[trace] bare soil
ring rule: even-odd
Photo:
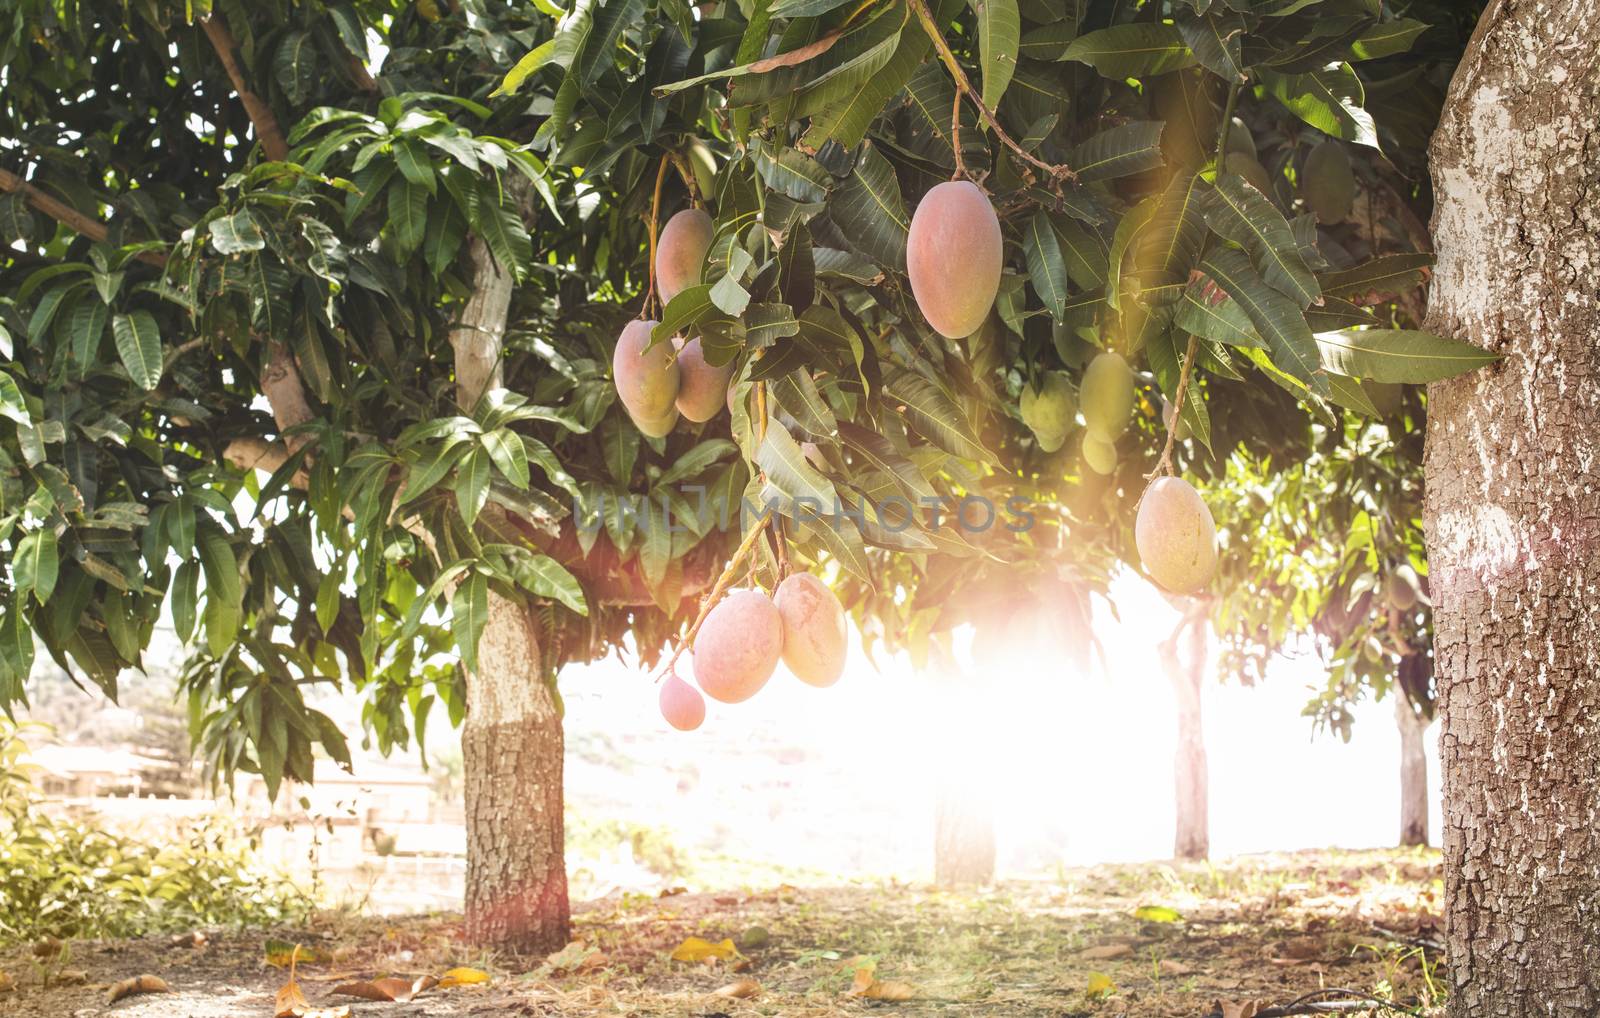
[[[361,917],[329,913],[298,929],[199,932],[200,938],[76,942],[41,960],[27,944],[0,949],[0,968],[17,986],[0,997],[0,1014],[22,1018],[110,1015],[138,1018],[269,1017],[288,971],[267,964],[268,939],[315,947],[326,960],[298,966],[297,978],[312,1006],[349,1007],[351,1015],[672,1016],[739,1018],[758,1015],[1149,1016],[1183,1018],[1236,1013],[1235,1005],[1283,1006],[1318,991],[1353,1008],[1363,994],[1400,1007],[1341,1011],[1346,1014],[1432,1014],[1439,1002],[1438,855],[1409,850],[1252,856],[1220,863],[1109,866],[1063,871],[1058,878],[958,892],[919,886],[789,887],[656,897],[620,896],[579,907],[569,948],[547,959],[484,952],[463,943],[459,916]],[[410,1003],[379,1003],[332,995],[335,985],[373,978],[437,976],[458,965],[481,969],[488,983],[428,989]],[[734,958],[693,962],[670,957],[688,937],[740,945]],[[162,978],[172,990],[106,1003],[111,984],[145,972]],[[717,995],[731,986],[750,996]]]

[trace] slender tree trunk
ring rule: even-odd
[[[1208,764],[1204,740],[1201,707],[1201,693],[1209,655],[1208,621],[1202,611],[1192,610],[1186,614],[1172,634],[1159,648],[1164,667],[1177,697],[1177,734],[1175,756],[1175,797],[1176,815],[1174,858],[1198,860],[1207,858],[1209,853],[1208,790]],[[1186,634],[1188,645],[1187,655],[1181,648]]]
[[[1505,354],[1503,362],[1430,388],[1425,515],[1441,694],[1447,937],[1451,1018],[1600,1015],[1600,488],[1600,302],[1595,281],[1600,253],[1600,0],[1498,0],[1485,14],[1455,74],[1431,151],[1436,200],[1434,230],[1439,257],[1430,304],[1430,327]]]
[[[1400,763],[1400,846],[1425,846],[1429,844],[1429,813],[1427,767],[1424,738],[1428,723],[1416,710],[1402,691],[1396,689],[1392,695],[1395,701],[1395,715],[1401,744]]]
[[[489,614],[479,649],[481,675],[468,673],[468,710],[462,735],[468,848],[468,865],[465,907],[468,939],[526,953],[547,953],[567,944],[569,925],[568,889],[564,861],[563,789],[563,734],[561,716],[540,661],[537,621],[526,606],[491,594]]]

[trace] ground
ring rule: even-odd
[[[0,1011],[19,1018],[114,1014],[122,1018],[225,1018],[270,1016],[287,972],[267,964],[267,941],[306,944],[325,960],[299,966],[297,978],[313,1007],[350,1006],[351,1016],[610,1015],[746,1018],[755,1015],[1150,1016],[1177,1018],[1239,1014],[1238,1005],[1282,1006],[1322,989],[1332,1001],[1371,995],[1424,1015],[1437,1003],[1439,863],[1437,853],[1410,850],[1252,856],[1215,864],[1151,864],[1064,870],[1054,880],[1006,883],[967,893],[904,885],[799,888],[605,899],[576,908],[572,945],[552,958],[524,958],[473,949],[461,942],[459,916],[376,918],[323,914],[300,929],[198,932],[200,936],[70,944],[56,960],[39,961],[27,944],[0,950],[0,967],[18,986],[0,997]],[[409,1003],[375,1003],[331,993],[340,984],[391,976],[412,980],[460,966],[485,972],[487,984],[429,988]],[[173,992],[131,996],[107,1006],[108,990],[116,981],[146,973],[161,977]],[[721,960],[687,961],[671,957],[693,936],[726,954],[725,938],[735,941],[737,954]],[[43,987],[41,979],[61,972],[74,984]],[[1343,1010],[1344,1014],[1389,1014],[1390,1010]]]

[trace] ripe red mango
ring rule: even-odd
[[[943,182],[929,190],[914,212],[907,240],[907,267],[913,294],[920,310],[933,328],[946,338],[961,339],[976,333],[995,302],[1003,265],[1003,241],[998,218],[988,197],[975,184],[964,180]]]
[[[784,580],[777,589],[774,601],[782,620],[783,638],[782,659],[792,673],[806,683],[820,688],[833,685],[841,677],[846,658],[847,632],[844,611],[835,594],[818,578],[808,573],[795,573]]]
[[[691,731],[697,729],[704,721],[706,710],[704,699],[697,691],[673,671],[663,681],[659,695],[659,707],[664,719],[674,728],[680,731]]]
[[[633,320],[623,329],[613,354],[613,377],[619,397],[632,418],[644,429],[644,424],[666,422],[666,431],[676,419],[675,403],[680,387],[680,370],[670,343],[662,342],[646,352],[652,330],[657,323],[651,320]]]
[[[685,341],[675,340],[678,345],[677,359],[680,373],[680,386],[676,402],[677,410],[688,420],[698,423],[710,420],[727,404],[730,380],[733,369],[733,361],[720,367],[710,365],[705,359],[700,338]]]
[[[696,679],[701,689],[712,698],[725,703],[739,703],[758,693],[775,671],[783,649],[783,624],[778,609],[763,591],[746,589],[731,592],[708,613],[695,640],[692,654]]]
[[[680,211],[670,218],[658,237],[655,264],[657,288],[664,304],[683,290],[700,282],[703,265],[714,235],[714,225],[711,218],[704,210],[691,208]]]

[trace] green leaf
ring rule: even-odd
[[[491,461],[504,478],[519,490],[527,490],[530,482],[530,468],[525,446],[520,436],[506,428],[501,428],[482,435],[480,440]]]
[[[829,438],[837,431],[837,421],[833,412],[817,388],[809,372],[802,367],[789,372],[774,380],[770,386],[771,395],[780,407],[788,412],[805,432],[816,438]]]
[[[1165,124],[1160,121],[1132,121],[1098,133],[1076,146],[1068,155],[1067,163],[1077,174],[1080,184],[1129,175],[1160,167],[1164,164],[1159,142]]]
[[[315,603],[315,613],[319,626],[324,633],[329,633],[337,620],[341,604],[341,585],[343,578],[343,569],[336,567],[323,575],[318,585]]]
[[[1058,59],[1091,64],[1102,77],[1117,79],[1164,73],[1193,65],[1196,59],[1174,24],[1138,22],[1114,26],[1088,33],[1073,40]]]
[[[499,85],[490,94],[490,98],[515,94],[529,77],[555,60],[558,54],[558,38],[550,38],[522,57],[506,74]]]
[[[1041,209],[1031,218],[1024,236],[1024,250],[1031,280],[1045,307],[1056,321],[1062,321],[1067,295],[1067,272],[1057,234],[1046,211]]]
[[[1206,233],[1203,205],[1204,183],[1197,174],[1179,173],[1171,182],[1161,197],[1150,220],[1139,233],[1133,252],[1132,272],[1137,275],[1142,289],[1176,284],[1187,285],[1192,270],[1199,260]]]
[[[148,311],[136,310],[128,314],[117,314],[113,320],[113,329],[119,356],[131,379],[146,391],[153,390],[160,382],[163,372],[160,332],[154,317]]]
[[[987,462],[993,458],[956,402],[936,384],[924,376],[905,369],[896,369],[884,378],[883,397],[889,404],[902,406],[907,421],[913,430],[946,451],[963,458]]]
[[[207,227],[212,246],[220,255],[231,255],[262,250],[266,245],[265,238],[249,209],[241,209],[232,215],[211,220]]]
[[[474,524],[488,497],[491,465],[486,451],[482,447],[472,449],[459,464],[454,492],[459,512],[469,528]]]
[[[175,634],[183,644],[187,644],[193,635],[197,619],[199,565],[195,560],[190,559],[181,563],[175,572],[171,592],[172,603],[171,608]]]
[[[662,313],[661,321],[652,328],[650,342],[646,349],[659,343],[668,342],[673,336],[687,334],[693,327],[719,312],[711,295],[712,285],[703,283],[685,288],[669,301]]]
[[[902,90],[928,54],[931,44],[920,23],[914,21],[901,32],[894,52],[883,67],[833,102],[813,113],[803,142],[814,151],[831,139],[847,150],[853,149],[861,143],[871,125],[892,98]]]
[[[601,433],[602,449],[607,470],[616,482],[625,489],[629,486],[640,445],[640,435],[636,428],[624,423],[618,418],[612,417],[603,425]]]
[[[780,422],[775,419],[769,421],[765,436],[756,454],[756,462],[766,474],[768,487],[785,497],[784,515],[797,519],[804,505],[817,514],[828,514],[833,512],[836,493],[833,485],[806,460],[799,446]]]
[[[970,0],[976,12],[982,85],[981,92],[984,104],[991,110],[999,109],[1001,99],[1015,72],[1020,38],[1020,18],[1016,0]]]
[[[1246,81],[1241,50],[1245,26],[1242,15],[1232,12],[1212,12],[1203,16],[1190,18],[1181,18],[1178,23],[1180,35],[1202,66],[1227,81],[1237,83]]]
[[[411,183],[425,189],[430,197],[437,193],[438,182],[431,161],[422,146],[412,140],[402,138],[393,145],[394,159],[403,177]]]
[[[1265,343],[1240,305],[1224,294],[1215,294],[1222,299],[1214,301],[1209,280],[1194,280],[1186,289],[1175,310],[1174,325],[1180,330],[1197,335],[1206,340],[1242,348],[1265,347]]]
[[[532,261],[532,242],[519,213],[502,202],[500,191],[492,179],[484,178],[479,181],[475,226],[501,267],[510,272],[517,281],[523,280]]]
[[[480,572],[475,571],[457,587],[451,599],[451,616],[452,632],[464,666],[470,673],[479,674],[478,649],[481,636],[487,620],[488,608],[488,584],[486,576]]]
[[[577,614],[587,616],[588,608],[580,585],[575,577],[553,558],[518,548],[518,554],[508,557],[508,568],[518,585],[536,596],[555,599]]]
[[[225,534],[214,527],[208,526],[201,529],[197,535],[200,560],[206,579],[206,601],[205,618],[207,647],[215,657],[225,653],[237,636],[242,617],[242,590],[238,562]]]
[[[1350,268],[1318,274],[1318,281],[1322,292],[1327,295],[1361,300],[1366,303],[1380,303],[1412,289],[1427,280],[1427,270],[1434,264],[1435,256],[1427,251],[1381,255]]]
[[[834,194],[830,204],[832,220],[856,248],[886,269],[904,272],[906,243],[909,223],[894,170],[871,142],[864,145],[849,178]]]
[[[1329,384],[1317,358],[1317,346],[1301,309],[1291,300],[1265,283],[1250,264],[1243,252],[1230,248],[1213,251],[1201,264],[1200,269],[1207,274],[1241,306],[1260,335],[1265,339],[1273,364],[1289,375],[1305,383],[1318,395],[1327,395]]]
[[[318,66],[320,55],[317,47],[309,32],[295,31],[285,36],[278,49],[274,61],[274,75],[290,102],[297,105],[303,103],[310,95],[323,75]]]
[[[1266,197],[1236,174],[1223,173],[1218,175],[1215,187],[1205,191],[1201,201],[1207,223],[1221,236],[1241,245],[1249,254],[1251,262],[1269,285],[1295,300],[1303,310],[1321,294],[1321,287],[1301,256],[1298,244],[1286,219]]]
[[[1352,61],[1371,60],[1409,52],[1417,38],[1431,26],[1414,19],[1400,18],[1372,26],[1352,43],[1350,52]]]
[[[1316,334],[1315,341],[1323,363],[1329,371],[1356,378],[1387,383],[1424,384],[1456,376],[1499,360],[1501,355],[1464,341],[1415,330],[1369,329],[1346,329]]]
[[[388,188],[388,221],[397,245],[402,251],[407,253],[417,250],[426,235],[428,196],[427,188],[410,181],[402,176],[393,180]]]
[[[1328,135],[1377,148],[1378,140],[1373,119],[1363,108],[1364,90],[1353,68],[1347,62],[1337,65],[1300,74],[1286,75],[1264,70],[1260,74],[1261,81],[1271,95],[1302,120]]]
[[[14,550],[11,563],[13,581],[19,593],[32,592],[37,601],[42,604],[48,601],[56,586],[59,563],[56,537],[51,529],[36,529],[23,536]]]
[[[105,304],[95,301],[83,300],[74,307],[69,324],[73,356],[81,371],[95,363],[109,316],[109,310]]]

